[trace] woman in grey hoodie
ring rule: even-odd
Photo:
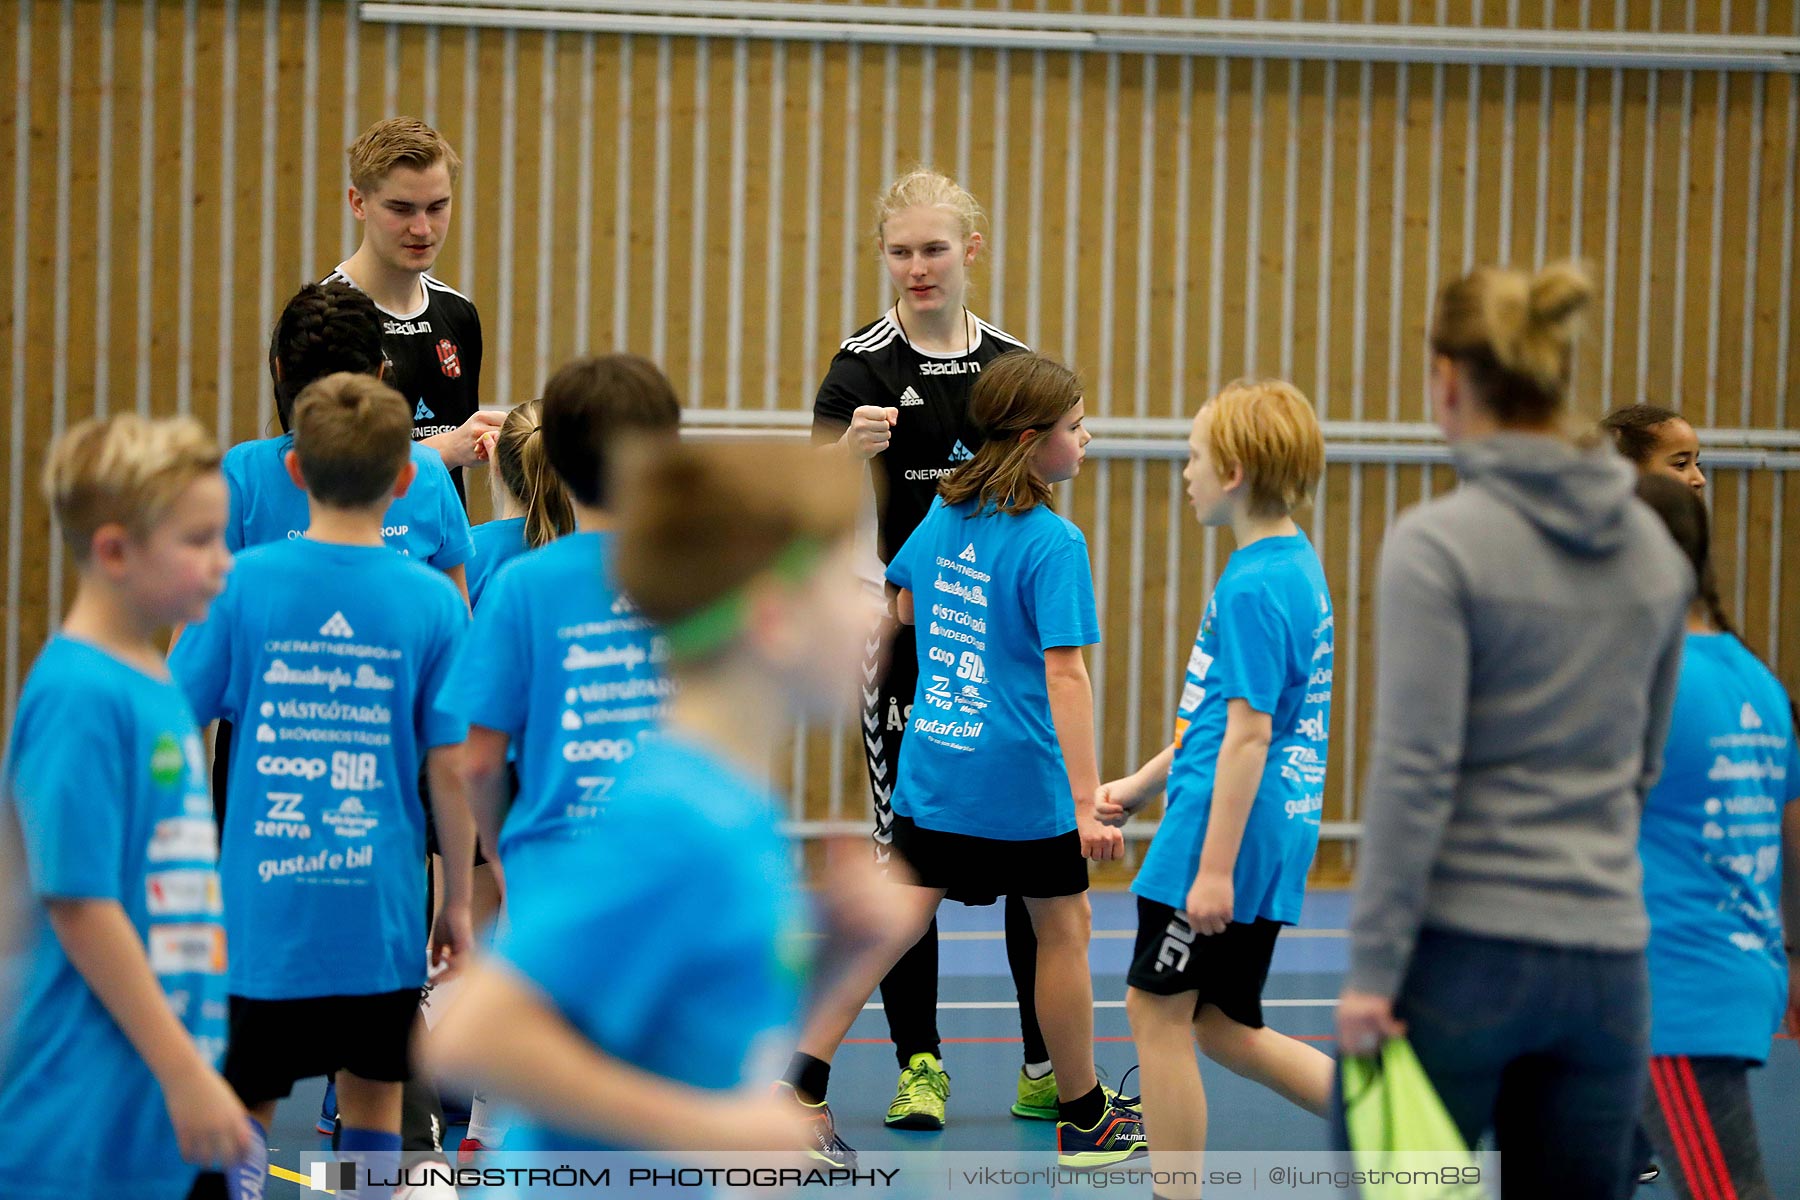
[[[1405,513],[1385,539],[1379,582],[1377,716],[1352,929],[1351,967],[1337,1017],[1343,1053],[1371,1054],[1385,1037],[1407,1035],[1453,1118],[1471,1145],[1491,1130],[1504,1156],[1505,1197],[1623,1198],[1635,1182],[1628,1146],[1645,1082],[1648,1027],[1644,908],[1636,840],[1642,800],[1657,777],[1676,682],[1693,573],[1657,518],[1633,496],[1634,472],[1604,440],[1571,441],[1563,432],[1576,320],[1593,295],[1585,272],[1562,263],[1535,274],[1483,267],[1443,288],[1434,316],[1432,390],[1436,419],[1451,444],[1462,486]]]

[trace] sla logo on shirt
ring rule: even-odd
[[[154,782],[163,787],[172,785],[180,780],[186,762],[179,743],[173,734],[165,731],[158,736],[152,751],[150,762],[150,773]]]
[[[949,461],[956,463],[969,462],[975,455],[958,439],[954,444],[949,456]]]
[[[924,399],[913,387],[907,386],[900,396],[898,403],[900,407],[919,406],[924,405]]]

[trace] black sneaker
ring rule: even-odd
[[[810,1157],[842,1169],[854,1169],[856,1162],[856,1152],[836,1134],[834,1121],[828,1104],[822,1101],[814,1104],[803,1101],[790,1083],[782,1081],[775,1083],[776,1095],[786,1094],[801,1110],[808,1122],[809,1138],[806,1153]]]

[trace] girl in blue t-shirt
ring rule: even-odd
[[[1140,1116],[1096,1083],[1092,1051],[1092,988],[1087,956],[1090,928],[1086,861],[1119,858],[1123,836],[1093,815],[1097,785],[1091,690],[1081,650],[1100,637],[1083,535],[1049,508],[1052,485],[1075,477],[1088,442],[1079,381],[1067,367],[1030,352],[1017,352],[986,364],[970,396],[969,416],[985,441],[973,458],[943,483],[930,511],[887,566],[900,620],[917,628],[919,679],[894,788],[894,846],[918,878],[904,905],[903,939],[880,948],[821,1000],[786,1077],[801,1101],[823,1114],[830,1060],[878,981],[924,931],[944,898],[984,904],[1003,894],[1024,898],[1039,940],[1036,1006],[1057,1081],[1059,1163],[1097,1167],[1145,1150]],[[827,1151],[840,1155],[848,1149],[835,1139]]]
[[[541,400],[531,400],[511,409],[498,432],[483,435],[484,451],[495,468],[490,476],[493,506],[502,516],[472,528],[474,553],[468,566],[468,588],[471,608],[478,606],[486,586],[501,566],[529,549],[536,549],[574,530],[575,516],[568,492],[557,476],[546,451],[541,426]]]
[[[1800,975],[1792,971],[1800,874],[1800,752],[1796,749],[1794,708],[1780,682],[1734,633],[1722,609],[1710,561],[1708,515],[1694,488],[1649,471],[1639,481],[1637,494],[1657,512],[1694,566],[1700,592],[1689,613],[1683,658],[1662,775],[1645,800],[1639,842],[1651,931],[1648,952],[1651,992],[1651,1083],[1642,1122],[1661,1165],[1671,1170],[1679,1196],[1768,1196],[1748,1089],[1747,1068],[1762,1065],[1784,1016],[1790,1030],[1800,1031]]]
[[[667,640],[670,673],[678,683],[663,735],[645,740],[607,796],[607,835],[547,842],[541,852],[537,902],[516,908],[488,963],[474,969],[426,1042],[427,1064],[522,1112],[507,1141],[509,1153],[615,1149],[687,1151],[779,1150],[821,1144],[820,1124],[783,1099],[743,1088],[772,1074],[797,1010],[808,953],[804,900],[791,847],[778,830],[785,806],[760,779],[775,743],[796,717],[830,720],[850,706],[864,634],[874,615],[852,568],[855,475],[794,444],[684,444],[648,445],[619,490],[613,576]],[[891,903],[873,894],[888,889],[868,855],[839,859],[854,875],[831,871],[818,894],[835,912],[875,914]]]

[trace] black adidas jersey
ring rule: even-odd
[[[850,422],[854,409],[865,404],[899,409],[889,448],[874,459],[880,560],[887,563],[927,514],[940,480],[971,458],[982,442],[968,420],[969,394],[983,366],[1004,354],[1027,349],[1021,341],[975,317],[976,341],[966,353],[944,354],[921,351],[912,346],[890,312],[844,341],[818,391],[813,411],[813,440],[822,443],[836,442]]]
[[[479,408],[478,384],[482,353],[482,337],[478,310],[468,298],[428,274],[421,276],[426,303],[411,314],[396,314],[381,308],[384,324],[383,350],[393,365],[391,381],[413,407],[415,442],[460,428]],[[356,286],[340,266],[324,282],[343,282]],[[459,495],[466,499],[461,469],[451,471]]]

